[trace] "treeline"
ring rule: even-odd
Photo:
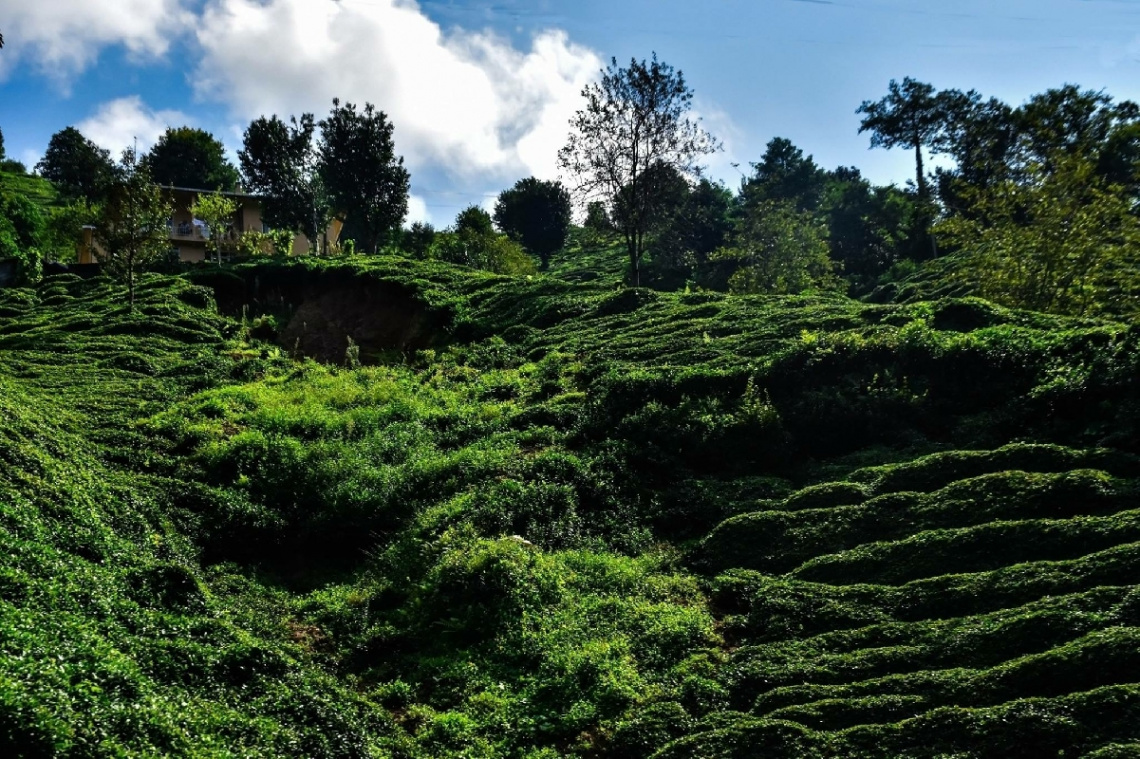
[[[632,279],[664,288],[692,285],[719,290],[778,293],[845,290],[856,296],[912,276],[932,290],[972,292],[1008,305],[1064,313],[1128,313],[1136,309],[1138,259],[1137,202],[1140,198],[1140,106],[1070,84],[1038,94],[1017,108],[974,91],[944,90],[910,79],[890,83],[886,97],[860,105],[860,131],[870,133],[872,147],[911,149],[915,156],[915,180],[903,187],[871,185],[854,166],[826,170],[787,139],[774,138],[736,192],[701,177],[694,160],[716,147],[686,115],[691,94],[679,73],[654,59],[619,68],[615,60],[599,85],[591,85],[561,162],[594,201],[586,225],[598,231],[613,230],[626,241]],[[949,165],[927,171],[923,157],[949,159]],[[623,122],[643,125],[640,133],[623,131]]]
[[[688,114],[692,93],[681,73],[654,58],[620,67],[613,61],[597,84],[588,85],[559,161],[566,184],[527,177],[499,195],[493,215],[476,206],[464,209],[446,230],[418,222],[405,229],[410,176],[393,144],[393,125],[382,110],[334,101],[328,116],[259,117],[246,129],[237,167],[226,160],[223,144],[203,129],[170,128],[138,162],[120,163],[71,126],[55,134],[36,170],[59,191],[58,208],[47,214],[6,191],[0,209],[0,256],[65,256],[79,226],[98,223],[102,207],[136,169],[156,185],[254,193],[263,197],[267,224],[317,240],[334,217],[345,223],[341,243],[321,252],[386,252],[442,260],[508,274],[529,274],[564,253],[574,207],[584,211],[579,242],[593,247],[621,244],[626,250],[628,282],[666,289],[695,287],[736,292],[791,293],[837,291],[859,296],[910,279],[931,288],[975,293],[1007,305],[1065,313],[1124,313],[1135,308],[1140,177],[1140,106],[1070,84],[1036,95],[1017,107],[973,91],[941,90],[909,78],[890,82],[887,94],[856,109],[872,147],[913,150],[916,176],[904,186],[874,186],[854,167],[825,168],[787,139],[774,137],[735,190],[702,175],[700,160],[720,147]],[[251,251],[288,249],[258,240]]]

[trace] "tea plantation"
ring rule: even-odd
[[[1006,309],[972,297],[877,305],[836,296],[748,296],[626,288],[570,273],[511,278],[438,263],[384,257],[245,264],[183,276],[145,275],[132,313],[117,282],[60,275],[0,295],[0,756],[596,757],[1139,757],[1140,745],[1140,326]]]

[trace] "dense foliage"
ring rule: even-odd
[[[52,135],[43,158],[38,163],[36,167],[41,175],[52,182],[63,197],[72,200],[81,200],[89,204],[101,201],[113,177],[114,165],[109,151],[98,146],[73,127],[68,127]]]
[[[186,126],[177,128],[170,127],[161,135],[150,150],[140,160],[148,169],[155,182],[162,185],[213,191],[235,191],[239,183],[238,171],[225,156],[225,146],[210,133],[204,130]]]
[[[564,246],[571,226],[572,218],[572,207],[570,195],[559,182],[543,181],[532,176],[520,180],[511,188],[500,193],[494,209],[494,220],[499,229],[523,245],[526,250],[539,258],[544,269],[549,267],[550,256]]]
[[[473,205],[442,231],[421,223],[369,257],[267,257],[162,276],[128,266],[128,287],[105,276],[37,275],[0,292],[0,697],[0,754],[21,756],[598,757],[1122,757],[1140,754],[1140,329],[1136,324],[1136,115],[1127,104],[1065,86],[1016,107],[907,80],[862,109],[877,143],[952,154],[957,164],[906,189],[871,186],[854,168],[823,169],[788,140],[774,138],[737,193],[658,160],[618,182],[539,273],[524,249]],[[170,209],[128,155],[102,208],[61,205],[58,189],[40,179],[0,173],[0,244],[29,257],[95,213],[114,256],[158,251]],[[319,167],[314,118],[256,120],[247,132],[242,168],[282,187],[280,219],[316,230],[331,211]],[[608,75],[647,77],[680,98],[664,116],[683,117],[690,93],[668,66],[636,63]],[[652,207],[638,225],[648,287],[623,287],[641,268],[628,250],[630,220]],[[343,127],[365,117],[383,138],[384,114],[345,107]]]
[[[348,756],[754,756],[1112,755],[1139,741],[1136,604],[1140,333],[1123,324],[1055,318],[967,299],[884,307],[836,297],[669,294],[552,277],[508,278],[439,263],[380,257],[347,262],[270,262],[184,278],[143,277],[133,315],[110,280],[58,276],[0,295],[3,546],[0,742],[21,755],[189,754]],[[333,348],[323,365],[298,354],[317,343]]]

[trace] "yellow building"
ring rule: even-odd
[[[203,262],[207,260],[208,229],[201,221],[194,218],[190,210],[199,196],[210,191],[176,187],[162,188],[171,201],[173,212],[168,225],[171,248],[180,262]],[[237,249],[236,243],[242,234],[249,231],[265,232],[269,230],[262,220],[262,198],[244,193],[222,192],[220,194],[236,201],[237,209],[224,238],[233,245],[230,255]],[[94,237],[94,227],[85,227],[78,248],[78,263],[83,264],[97,263],[107,255]],[[343,223],[335,218],[329,225],[319,243],[324,250],[338,243]],[[292,255],[302,255],[311,253],[313,246],[306,236],[299,234],[294,237]],[[228,254],[223,249],[223,258]]]
[[[172,187],[163,189],[169,194],[174,209],[170,225],[171,247],[177,249],[179,262],[201,262],[206,260],[208,231],[204,224],[194,218],[190,210],[199,195],[208,191],[189,188]],[[266,232],[269,228],[262,222],[262,199],[258,196],[243,193],[219,192],[237,203],[237,209],[225,239],[235,244],[241,235],[248,231]],[[319,244],[324,248],[337,244],[342,227],[342,221],[333,219]],[[313,246],[306,236],[299,234],[294,237],[292,249],[293,255],[303,255],[309,253]]]

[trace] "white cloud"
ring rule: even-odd
[[[333,96],[355,103],[372,102],[394,121],[397,148],[413,171],[426,166],[440,167],[460,178],[486,177],[508,182],[529,174],[553,179],[557,149],[564,143],[571,114],[580,106],[580,89],[597,74],[602,61],[592,51],[571,42],[563,32],[550,31],[537,34],[529,49],[521,52],[495,34],[459,30],[446,34],[410,0],[212,0],[198,24],[198,40],[204,55],[192,79],[199,96],[225,103],[235,118],[249,119],[272,114],[328,113]]]
[[[432,223],[432,217],[423,198],[414,194],[410,194],[408,198],[408,212],[404,222],[405,226],[409,226],[415,222]]]
[[[728,188],[735,190],[738,186],[743,174],[749,174],[747,159],[743,160],[739,158],[744,135],[728,113],[714,104],[706,101],[699,101],[694,103],[692,118],[699,119],[701,127],[719,140],[722,150],[708,156],[704,156],[701,162],[706,168],[706,177],[724,182]]]
[[[103,103],[94,114],[77,125],[80,132],[98,145],[111,151],[113,157],[117,158],[123,149],[134,144],[137,138],[139,153],[148,150],[167,128],[192,124],[191,119],[184,113],[174,110],[153,110],[146,105],[139,96],[130,96]]]
[[[21,57],[32,56],[42,71],[64,82],[71,76],[83,70],[94,61],[102,47],[121,43],[134,55],[141,57],[162,56],[175,37],[193,28],[192,17],[182,6],[183,0],[0,0],[0,17],[6,45],[0,59],[0,80]]]

